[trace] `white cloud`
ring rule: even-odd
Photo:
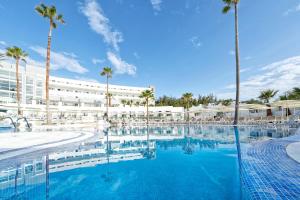
[[[101,59],[93,58],[92,61],[92,63],[96,65],[97,64],[101,64],[105,62],[105,59]]]
[[[46,65],[45,61],[43,62],[35,60],[30,57],[28,57],[27,56],[26,61],[27,64],[39,67],[45,67],[45,63]]]
[[[135,75],[136,73],[136,66],[133,65],[128,63],[120,58],[120,57],[113,53],[109,51],[108,53],[107,51],[107,58],[111,63],[114,67],[115,68],[115,72],[119,74],[126,74],[126,73],[130,75]]]
[[[138,53],[136,52],[133,53],[133,54],[136,59],[140,59],[140,57]]]
[[[77,59],[73,57],[76,54],[70,53],[72,54],[68,53],[66,55],[66,52],[60,53],[56,53],[58,52],[51,51],[51,69],[54,70],[64,69],[69,71],[71,72],[80,73],[80,74],[84,73],[88,71],[86,68],[81,65]],[[41,56],[45,58],[46,58],[46,49],[42,47],[38,46],[33,46],[29,48]]]
[[[101,7],[95,0],[86,0],[84,4],[80,6],[80,9],[83,14],[88,18],[88,21],[90,28],[103,37],[104,42],[110,45],[117,51],[119,51],[119,43],[123,42],[123,37],[121,32],[112,29],[109,19],[105,16]]]
[[[69,57],[76,58],[77,58],[77,55],[71,52],[72,53],[65,52],[63,52],[61,53]]]
[[[300,12],[300,2],[298,5],[293,8],[288,9],[288,10],[283,13],[283,16],[287,16],[292,13],[296,12]]]
[[[279,92],[284,92],[294,87],[299,86],[300,80],[300,56],[295,56],[265,66],[258,70],[258,73],[241,82],[240,87],[241,85],[241,95],[242,99],[255,98],[258,96],[260,91],[267,89],[275,89],[281,91]],[[235,84],[231,84],[226,87],[226,89],[233,90],[235,89]],[[230,94],[228,93],[234,94],[234,92],[230,91],[222,94]]]
[[[200,41],[199,37],[195,36],[191,38],[189,39],[191,40],[189,40],[195,48],[198,48],[202,46],[202,42]]]
[[[4,41],[0,41],[0,45],[3,46],[7,46],[7,43]]]
[[[251,56],[247,56],[243,59],[247,60],[251,60],[253,58]]]
[[[161,10],[161,6],[162,0],[150,0],[151,3],[154,10],[156,11],[160,11]]]
[[[240,73],[243,73],[251,70],[251,68],[247,67],[249,68],[242,68],[240,69]]]

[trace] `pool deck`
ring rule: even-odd
[[[299,163],[300,163],[300,142],[295,142],[290,144],[289,144],[286,149],[287,151],[287,153],[288,155]]]
[[[14,133],[4,133],[0,134],[0,161],[18,156],[49,148],[51,148],[73,143],[83,141],[88,139],[94,136],[94,132],[80,131],[56,131],[54,132],[32,132],[28,133],[24,132]]]
[[[241,167],[241,174],[242,182],[245,187],[245,194],[250,199],[300,199],[300,164],[299,162],[300,134],[298,129],[297,134],[286,138],[276,139],[272,139],[265,141],[255,142],[241,150],[241,156],[242,158],[240,163]]]

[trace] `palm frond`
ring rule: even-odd
[[[35,9],[39,15],[40,15],[46,18],[49,18],[52,26],[54,28],[58,27],[56,26],[58,25],[54,22],[56,21],[61,22],[59,23],[64,24],[65,22],[63,18],[63,15],[59,14],[58,16],[56,8],[55,6],[47,6],[43,4],[41,4],[37,6],[36,5]]]
[[[52,26],[55,30],[57,26],[55,22],[53,22],[52,25]]]
[[[6,50],[6,56],[9,57],[16,59],[19,59],[17,60],[21,59],[21,60],[25,59],[28,55],[27,53],[20,48],[16,46],[12,46],[14,47],[8,47]]]
[[[231,7],[232,6],[228,5],[224,7],[222,11],[224,14],[228,13],[230,11]]]

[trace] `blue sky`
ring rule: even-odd
[[[191,92],[196,95],[213,93],[222,98],[234,97],[235,72],[234,49],[234,17],[232,12],[227,15],[221,13],[223,5],[222,0],[84,0],[72,1],[0,0],[0,50],[7,46],[16,45],[25,49],[29,54],[28,63],[44,66],[44,59],[48,30],[48,22],[42,18],[34,11],[34,7],[42,2],[48,5],[55,4],[59,13],[63,13],[67,25],[59,25],[57,29],[53,31],[51,74],[63,77],[91,80],[104,81],[99,72],[103,66],[111,66],[115,72],[111,83],[138,86],[145,86],[152,85],[156,87],[157,96],[163,95],[180,96],[185,92]],[[242,100],[257,96],[260,91],[267,88],[279,89],[281,93],[295,86],[300,86],[300,0],[268,0],[241,0],[239,12],[240,20],[241,84],[241,90]]]

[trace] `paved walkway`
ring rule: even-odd
[[[83,141],[94,136],[93,132],[68,132],[64,131],[58,132],[28,132],[0,134],[0,160],[2,160],[29,153],[40,150],[59,146],[77,142]]]
[[[296,143],[292,143],[287,146],[286,151],[287,149],[287,154],[292,158],[298,162],[300,163],[300,142],[294,142]]]
[[[300,141],[300,136],[298,133],[297,135],[280,139],[274,139],[262,142],[255,143],[242,151],[241,171],[242,181],[245,186],[249,199],[295,199],[300,200],[300,164],[289,156],[287,155],[286,147],[290,144]]]

